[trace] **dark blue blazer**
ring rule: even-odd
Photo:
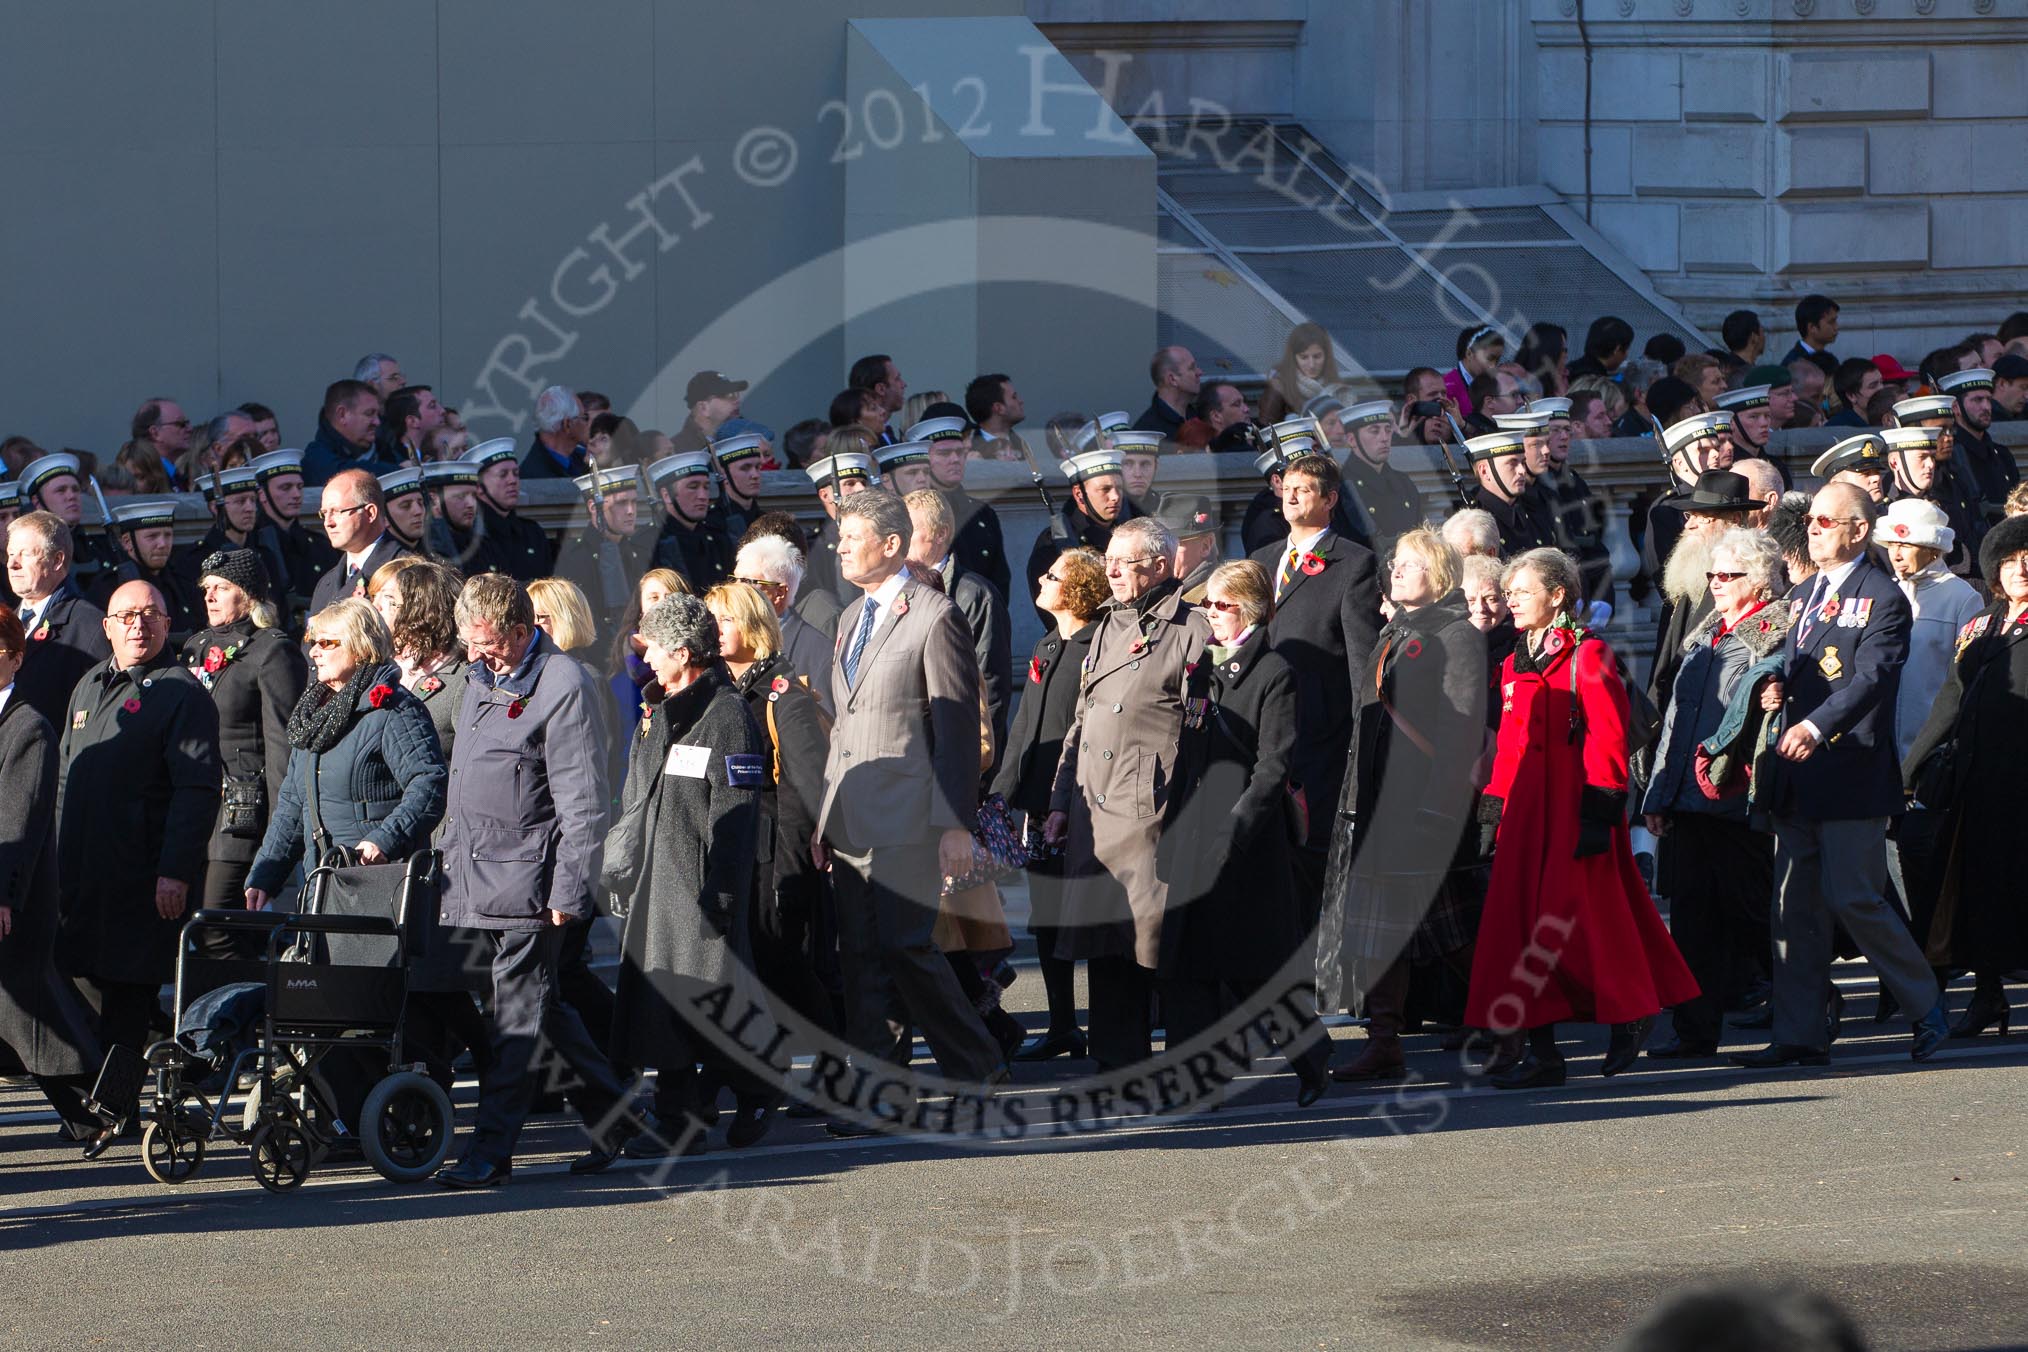
[[[1810,721],[1826,739],[1807,761],[1796,763],[1774,758],[1771,809],[1776,816],[1810,820],[1844,820],[1894,816],[1903,806],[1895,730],[1899,678],[1909,647],[1913,616],[1901,590],[1869,553],[1863,556],[1838,591],[1838,614],[1826,618],[1823,603],[1811,617],[1803,613],[1818,583],[1814,576],[1790,592],[1792,624],[1783,649],[1786,672],[1783,728]]]

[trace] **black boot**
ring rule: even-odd
[[[1988,1028],[1997,1025],[1998,1034],[2005,1037],[2009,1028],[2011,1009],[2002,981],[1998,974],[1981,971],[1977,973],[1975,990],[1964,1013],[1950,1028],[1950,1038],[1967,1039],[1978,1036]]]
[[[1559,1087],[1565,1083],[1566,1071],[1564,1059],[1556,1042],[1555,1025],[1551,1024],[1528,1030],[1528,1052],[1520,1062],[1504,1073],[1493,1076],[1490,1081],[1497,1089],[1514,1090],[1542,1087]]]

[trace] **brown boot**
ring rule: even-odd
[[[1353,1062],[1330,1071],[1331,1079],[1341,1083],[1348,1083],[1398,1079],[1406,1074],[1405,1060],[1399,1038],[1395,1036],[1369,1036],[1362,1052]]]

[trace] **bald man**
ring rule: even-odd
[[[202,880],[221,789],[217,714],[208,693],[166,646],[170,616],[162,594],[152,584],[137,580],[120,585],[109,598],[103,628],[112,655],[78,680],[62,722],[58,795],[58,866],[61,902],[56,957],[60,970],[74,978],[97,1014],[102,1042],[143,1050],[158,1012],[158,989],[174,978],[177,944],[191,889]]]

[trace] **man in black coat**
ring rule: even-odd
[[[88,669],[110,657],[111,650],[104,631],[104,611],[85,599],[70,575],[73,535],[60,519],[47,511],[34,511],[18,518],[8,526],[6,558],[8,583],[27,635],[25,661],[15,681],[15,697],[35,708],[56,730],[64,726],[71,692]]]
[[[1526,439],[1520,430],[1497,430],[1465,441],[1467,456],[1478,484],[1474,505],[1492,515],[1498,530],[1502,558],[1509,558],[1551,542],[1538,532],[1538,523],[1525,512],[1521,501],[1530,481],[1525,455]]]
[[[462,460],[434,462],[421,466],[420,482],[430,501],[428,525],[429,553],[458,569],[467,577],[498,570],[487,544],[478,498],[478,476],[472,466]]]
[[[1241,545],[1250,555],[1275,545],[1288,536],[1288,524],[1282,512],[1283,493],[1282,474],[1286,465],[1301,455],[1326,452],[1321,442],[1308,432],[1283,435],[1275,444],[1255,457],[1254,464],[1267,483],[1249,502],[1241,522]],[[1363,512],[1349,498],[1341,484],[1339,500],[1332,513],[1331,528],[1339,537],[1371,549],[1371,537]]]
[[[722,480],[719,495],[710,510],[710,518],[727,541],[735,543],[744,535],[748,525],[763,512],[759,500],[766,446],[765,438],[757,433],[745,433],[716,440],[708,447]]]
[[[908,429],[904,440],[929,443],[928,466],[932,486],[944,495],[957,528],[950,550],[966,571],[990,582],[1003,598],[1009,595],[1011,574],[998,515],[990,505],[968,494],[963,487],[973,429],[962,409],[951,403],[935,403],[926,408],[924,419]]]
[[[701,595],[731,575],[735,551],[720,526],[711,521],[711,457],[707,450],[682,451],[649,465],[648,477],[666,511],[654,546],[653,566],[674,569]]]
[[[1932,416],[1913,426],[1906,417],[1901,426],[1881,429],[1880,435],[1886,446],[1893,480],[1890,499],[1920,498],[1943,510],[1956,538],[1946,557],[1946,566],[1957,575],[1976,579],[1979,544],[1987,526],[1977,503],[1977,491],[1959,471],[1952,430],[1943,416]],[[1897,409],[1941,401],[1939,396],[1901,402]]]
[[[1954,396],[1956,404],[1953,432],[1953,460],[1977,491],[1980,513],[1988,527],[2004,515],[2004,502],[2009,492],[2022,478],[2013,452],[1993,439],[1989,433],[1994,416],[1995,371],[1984,367],[1957,371],[1938,378],[1938,393]]]
[[[1070,501],[1059,505],[1045,530],[1038,535],[1029,555],[1026,577],[1032,603],[1039,594],[1039,577],[1062,551],[1081,545],[1103,552],[1115,527],[1124,521],[1143,515],[1126,494],[1120,454],[1108,447],[1081,452],[1061,462],[1060,468],[1070,483]]]
[[[568,530],[556,564],[556,575],[572,582],[585,594],[598,629],[598,649],[603,652],[632,599],[641,575],[651,566],[657,536],[638,525],[640,477],[638,468],[631,464],[593,472],[574,481],[589,503],[592,515],[583,525]],[[594,497],[594,474],[600,492]]]
[[[325,486],[320,501],[320,515],[329,544],[341,557],[318,581],[313,591],[309,613],[314,616],[344,597],[363,596],[374,573],[385,563],[410,552],[389,532],[384,493],[377,478],[362,468],[340,470]]]
[[[177,945],[192,891],[204,878],[206,848],[217,814],[220,786],[217,714],[203,686],[164,649],[168,620],[162,595],[147,582],[133,581],[115,590],[103,627],[113,655],[81,678],[62,717],[58,856],[62,909],[56,956],[61,970],[75,978],[98,1013],[101,1041],[141,1051],[148,1042],[151,1021],[159,1014],[158,991],[174,974]]]
[[[1283,513],[1289,527],[1287,540],[1251,555],[1268,572],[1277,603],[1266,635],[1274,649],[1294,668],[1297,684],[1298,735],[1289,775],[1301,787],[1310,810],[1308,837],[1293,858],[1305,908],[1305,929],[1315,921],[1329,842],[1355,724],[1356,696],[1381,625],[1375,558],[1371,551],[1338,535],[1330,526],[1339,503],[1340,473],[1329,455],[1307,454],[1292,460],[1282,473]]]
[[[1350,440],[1350,449],[1343,466],[1345,498],[1351,515],[1363,525],[1377,555],[1387,557],[1396,536],[1423,525],[1427,514],[1421,491],[1407,474],[1391,464],[1395,427],[1396,405],[1385,398],[1340,409],[1338,417]]]
[[[461,458],[479,473],[479,512],[484,525],[485,553],[493,571],[502,572],[523,583],[551,574],[555,556],[549,538],[539,525],[517,515],[521,476],[515,444],[511,438],[496,438],[476,445]]]

